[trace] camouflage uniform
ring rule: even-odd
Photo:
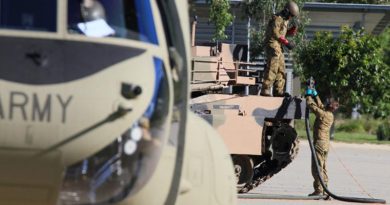
[[[281,41],[280,43],[278,39],[282,36],[286,36],[287,30],[288,20],[282,19],[284,18],[278,15],[274,15],[270,21],[269,21],[265,36],[265,51],[267,60],[267,64],[265,69],[262,88],[262,93],[266,95],[265,93],[270,91],[270,88],[274,85],[275,94],[278,96],[282,96],[284,94],[285,76],[285,63],[283,51]]]
[[[316,116],[313,133],[315,151],[317,156],[321,174],[324,181],[327,186],[328,182],[328,179],[326,162],[328,154],[329,149],[330,137],[330,129],[334,120],[334,116],[332,112],[326,110],[324,106],[318,96],[315,98],[317,103],[309,96],[306,97],[307,104],[312,111],[313,111]],[[320,180],[316,172],[315,163],[313,158],[312,160],[312,165],[311,169],[313,178],[314,178],[313,187],[316,193],[323,194],[323,189],[320,183]]]

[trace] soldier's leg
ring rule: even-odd
[[[323,173],[323,179],[326,187],[328,187],[328,182],[329,180],[327,172],[327,163],[328,149],[327,149],[324,154],[324,158]],[[324,189],[323,195],[326,197],[325,200],[331,200],[331,199],[328,193],[324,192],[326,191]]]
[[[325,149],[324,153],[324,157],[323,172],[323,179],[326,186],[328,187],[328,181],[329,181],[327,173],[327,161],[329,146],[328,148],[329,144]]]
[[[325,161],[324,156],[324,152],[323,148],[319,142],[315,143],[315,150],[319,165],[320,171],[321,176],[324,177],[324,165]],[[321,194],[323,193],[323,189],[321,185],[319,175],[318,177],[317,171],[315,165],[314,159],[312,159],[312,175],[314,179],[313,186],[315,193]]]
[[[277,72],[279,65],[279,59],[278,61],[279,56],[274,52],[275,53],[268,54],[267,60],[267,64],[263,78],[262,89],[261,91],[261,95],[266,96],[271,96],[271,88],[275,80]]]
[[[312,161],[312,165],[311,169],[312,175],[314,179],[313,184],[314,193],[316,193],[316,195],[322,194],[323,193],[323,189],[320,183],[320,179],[317,172],[315,162],[313,158]],[[322,164],[321,155],[318,153],[316,153],[319,165],[320,171],[321,176],[322,174],[322,170],[321,166]]]
[[[284,55],[282,52],[279,59],[279,65],[278,70],[276,74],[274,90],[275,90],[275,96],[283,96],[284,94],[285,76],[285,69],[286,71],[284,60]]]
[[[279,59],[279,65],[275,80],[274,93],[276,94],[273,96],[284,96],[285,78],[285,63],[284,54],[281,54],[280,58]]]

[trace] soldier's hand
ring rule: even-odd
[[[309,96],[313,96],[313,89],[307,88],[306,87],[305,93],[305,97]]]
[[[297,33],[298,27],[294,25],[295,26],[292,26],[289,30],[288,28],[287,35],[292,36],[293,36]]]
[[[290,43],[286,44],[286,47],[290,50],[291,50],[295,48],[295,44],[293,42],[288,42]]]
[[[316,89],[313,89],[312,96],[314,97],[318,96],[318,91],[317,93]]]

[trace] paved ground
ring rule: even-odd
[[[332,192],[337,195],[369,198],[371,197],[385,199],[390,205],[390,145],[347,144],[331,142],[331,149],[329,154],[328,163],[329,187]],[[275,176],[250,193],[294,195],[304,196],[313,191],[312,186],[312,178],[310,168],[310,148],[306,140],[301,140],[299,153],[296,159],[290,165]],[[239,199],[239,205],[244,205],[265,204],[269,205],[278,204],[294,205],[309,204],[357,204],[355,203],[348,203],[335,200],[328,201],[320,200],[295,200],[253,199]]]

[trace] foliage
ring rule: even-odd
[[[264,26],[260,25],[260,29],[251,28],[250,31],[250,45],[249,49],[251,60],[253,60],[260,55],[264,55],[264,46],[265,48],[264,41],[265,31]]]
[[[230,12],[230,4],[228,0],[212,0],[211,2],[210,9],[209,20],[214,23],[215,27],[215,31],[213,39],[213,41],[222,40],[226,39],[228,37],[225,33],[226,27],[230,25],[233,19],[233,17],[231,13]]]
[[[361,133],[365,132],[365,130],[363,124],[358,120],[351,120],[345,123],[341,123],[336,126],[336,132],[340,132],[338,131],[344,132],[357,133]]]
[[[389,0],[321,0],[321,2],[339,3],[347,3],[364,4],[388,4],[390,3]]]
[[[340,132],[336,132],[335,135],[334,141],[337,141],[349,143],[362,143],[381,144],[390,144],[390,141],[378,141],[375,135],[373,135],[362,133],[358,133]]]
[[[390,122],[388,121],[378,126],[377,137],[378,140],[390,140]]]
[[[389,119],[374,119],[368,115],[364,115],[359,119],[353,120],[349,119],[345,119],[340,113],[336,113],[336,120],[335,122],[336,126],[336,130],[334,140],[339,141],[351,143],[367,143],[386,144],[390,144],[390,134],[389,137],[389,141],[378,141],[380,138],[375,135],[383,131],[379,130],[384,128],[379,128],[382,124],[386,124],[387,128],[387,133],[390,133],[390,123]],[[305,123],[304,120],[295,120],[294,125],[299,137],[303,139],[306,139]],[[313,131],[313,128],[315,117],[314,113],[310,113],[310,119],[311,131]]]
[[[296,130],[303,130],[303,132],[306,128],[305,127],[305,121],[303,120],[295,120],[294,122],[294,126]],[[314,123],[315,119],[316,118],[314,113],[311,112],[309,118],[309,122],[310,128],[312,131]],[[304,131],[304,135],[306,136],[306,134]]]
[[[343,116],[338,112],[337,111],[335,118],[336,116],[336,132],[343,132],[343,131],[347,132],[358,133],[375,134],[379,125],[385,121],[382,119],[375,119],[373,118],[369,115],[363,115],[358,119],[350,119],[346,118]]]
[[[382,49],[378,38],[364,33],[364,30],[355,31],[347,27],[343,27],[340,36],[336,39],[330,32],[321,32],[317,33],[312,41],[304,43],[302,47],[296,54],[297,63],[303,68],[303,74],[306,79],[313,75],[318,84],[317,88],[321,96],[326,98],[333,97],[339,98],[342,105],[350,112],[353,106],[359,104],[362,109],[358,110],[362,113],[370,113],[377,117],[387,117],[390,113],[390,77],[390,67],[383,63]]]
[[[390,71],[390,27],[388,27],[379,37],[379,41],[381,46],[383,50],[382,52],[383,56],[383,61],[388,71],[387,74],[388,79],[389,77]],[[390,96],[389,92],[390,86],[388,82],[387,82],[386,86],[387,92],[383,94],[385,95],[385,100],[387,100],[387,103],[382,103],[378,105],[378,112],[375,114],[378,116],[389,116],[390,104]]]
[[[384,60],[383,58],[384,63],[388,66],[390,66],[390,27],[388,27],[379,37],[380,44],[381,44],[383,48],[383,52]]]
[[[333,141],[349,143],[356,143],[360,144],[364,143],[377,144],[390,144],[390,141],[379,141],[375,135],[363,133],[358,133],[340,132],[336,132]],[[304,130],[297,130],[299,138],[303,139],[307,139],[306,134]]]
[[[369,120],[361,120],[362,123],[364,128],[365,132],[369,134],[376,134],[379,124],[383,123],[382,122],[382,121],[371,119]]]
[[[284,7],[290,0],[280,0],[276,1],[270,0],[244,0],[242,3],[242,10],[245,15],[260,23],[264,23],[268,21],[272,15],[282,10]],[[300,9],[300,10],[302,14],[302,9],[304,2],[307,2],[307,0],[295,0],[293,1],[297,4]]]
[[[282,2],[278,1],[279,5],[274,5],[276,4],[272,1],[266,0],[246,0],[242,3],[242,7],[243,13],[247,16],[245,17],[249,17],[255,21],[261,22],[264,23],[268,18],[266,18],[274,13],[275,13],[274,8],[278,6],[279,9],[281,7],[280,3]]]

